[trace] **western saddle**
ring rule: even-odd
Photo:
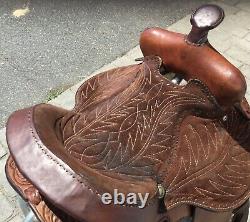
[[[192,30],[187,36],[158,28],[147,29],[141,35],[140,44],[144,57],[141,63],[109,70],[93,77],[82,84],[76,94],[74,110],[67,110],[48,104],[41,104],[14,112],[10,117],[7,124],[7,139],[10,155],[6,164],[6,176],[13,187],[30,206],[40,221],[49,222],[55,221],[118,222],[180,222],[184,221],[203,222],[246,222],[248,215],[250,189],[250,109],[244,96],[246,91],[246,82],[241,72],[228,61],[209,44],[207,37],[208,31],[218,26],[225,16],[223,10],[215,5],[203,5],[194,12],[191,18]],[[113,194],[115,189],[127,196],[132,193],[149,194],[144,208],[139,208],[140,202],[116,204],[103,204],[102,199],[104,193]],[[167,77],[169,72],[175,73],[175,77],[171,80]],[[177,84],[183,79],[187,80],[186,84]]]

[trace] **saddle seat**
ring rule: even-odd
[[[10,182],[31,204],[36,205],[43,200],[51,206],[64,212],[76,220],[92,222],[103,221],[167,221],[169,211],[179,208],[186,212],[182,207],[186,205],[200,207],[210,211],[225,213],[227,217],[231,217],[234,210],[242,205],[249,198],[250,174],[249,169],[250,125],[248,120],[235,108],[225,111],[219,105],[207,87],[200,80],[191,80],[184,86],[175,85],[160,73],[161,59],[156,56],[144,57],[143,63],[115,69],[97,75],[82,84],[76,94],[76,103],[73,110],[67,110],[46,104],[41,104],[15,112],[9,119],[7,125],[7,140],[11,155],[6,167],[6,173]],[[149,194],[145,208],[140,209],[140,200],[131,205],[125,203],[121,205],[110,204],[106,205],[102,203],[102,194],[107,193],[113,194],[115,189],[126,195],[133,193]],[[15,179],[14,167],[18,171],[17,175],[23,175],[29,186],[22,190]],[[185,216],[180,212],[180,218]]]

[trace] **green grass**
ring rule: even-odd
[[[47,94],[45,100],[45,102],[49,102],[49,101],[54,99],[64,92],[65,91],[73,85],[71,84],[72,85],[61,86],[50,90]]]

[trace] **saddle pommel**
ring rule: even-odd
[[[206,84],[223,109],[227,109],[235,104],[239,104],[244,97],[246,90],[246,81],[239,69],[232,64],[210,45],[207,39],[208,31],[214,28],[220,24],[224,17],[224,12],[220,7],[213,5],[205,5],[196,10],[191,17],[192,31],[187,35],[173,32],[159,28],[151,28],[147,29],[141,34],[140,41],[140,46],[144,56],[155,55],[161,57],[164,66],[167,71],[181,75],[185,80],[194,79],[198,79]]]

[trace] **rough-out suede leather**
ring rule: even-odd
[[[237,108],[233,107],[225,112],[220,107],[207,87],[200,80],[191,80],[184,86],[176,85],[160,74],[161,58],[152,56],[145,58],[142,64],[114,69],[100,74],[86,81],[77,91],[75,108],[69,111],[49,105],[43,104],[16,112],[10,118],[7,125],[7,138],[11,156],[6,168],[9,181],[16,187],[21,186],[14,175],[23,175],[28,184],[39,191],[43,200],[43,205],[57,212],[58,219],[61,211],[78,220],[90,222],[135,221],[167,221],[167,217],[172,221],[177,221],[181,218],[172,219],[169,212],[184,206],[196,206],[207,209],[198,214],[206,215],[207,210],[214,212],[218,217],[212,221],[225,222],[230,218],[233,210],[241,206],[249,198],[250,178],[250,170],[249,166],[250,158],[250,123]],[[150,193],[145,209],[138,209],[139,202],[135,205],[130,206],[104,205],[101,201],[101,194],[108,192],[113,194],[115,188],[125,194],[133,192],[145,194]],[[163,200],[159,199],[158,184],[164,187],[166,192]],[[37,198],[32,197],[30,201],[34,209]],[[196,216],[198,222],[203,221],[200,217]],[[20,194],[25,197],[24,192],[19,189]],[[188,207],[186,215],[192,210]]]

